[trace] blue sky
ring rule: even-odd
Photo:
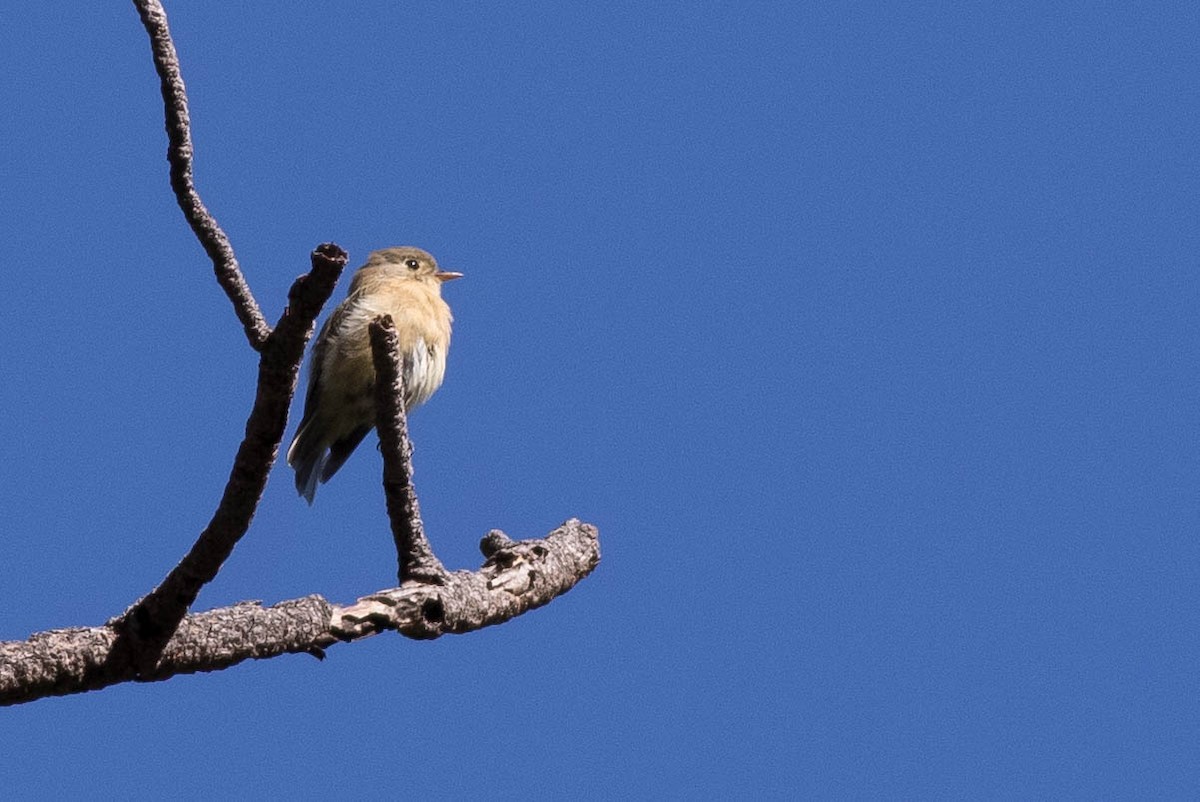
[[[272,321],[317,242],[336,240],[358,265],[375,247],[417,244],[468,277],[446,288],[457,321],[445,387],[412,418],[418,489],[432,542],[451,568],[478,567],[477,540],[491,527],[532,538],[575,515],[600,526],[604,562],[567,597],[499,628],[424,644],[387,636],[332,649],[323,664],[303,655],[0,710],[0,785],[15,796],[381,795],[420,796],[1191,796],[1197,792],[1200,426],[1196,353],[1200,200],[1200,13],[1193,4],[560,4],[359,4],[343,10],[177,2],[168,7],[191,99],[198,187],[234,243],[251,286]],[[0,231],[5,239],[0,497],[0,640],[54,627],[99,624],[151,588],[184,552],[215,508],[252,399],[256,360],[168,190],[160,95],[134,8],[119,4],[29,5],[5,12],[0,72]],[[390,584],[395,570],[374,449],[366,447],[306,507],[281,464],[251,530],[197,607],[321,594],[339,603]]]

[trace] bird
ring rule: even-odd
[[[441,270],[433,256],[417,247],[405,246],[375,250],[354,274],[346,297],[325,322],[312,348],[303,416],[287,453],[287,463],[294,468],[297,492],[312,505],[318,484],[326,483],[336,472],[375,425],[374,383],[375,375],[368,326],[377,316],[391,315],[397,335],[405,387],[404,408],[409,412],[429,399],[443,382],[453,319],[449,305],[441,298],[441,284],[462,277],[462,273]]]

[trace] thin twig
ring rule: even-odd
[[[249,526],[263,492],[285,430],[289,407],[295,391],[306,344],[313,331],[313,322],[330,295],[349,257],[337,245],[325,244],[312,251],[312,272],[296,280],[289,293],[289,304],[261,351],[256,397],[246,425],[246,435],[239,448],[219,506],[190,551],[161,584],[117,619],[124,638],[114,646],[110,659],[132,661],[145,671],[152,665],[204,585],[213,579]]]
[[[397,336],[391,316],[385,314],[375,319],[368,327],[376,376],[375,399],[377,427],[384,464],[383,479],[387,509],[398,557],[398,579],[401,584],[410,581],[438,584],[443,582],[447,572],[432,550],[424,532],[417,496],[412,481],[412,448],[407,429],[404,377]]]
[[[121,650],[121,636],[112,625],[41,632],[24,641],[0,642],[0,705],[13,705],[42,698],[94,690],[131,680],[158,681],[182,674],[220,670],[249,659],[264,659],[288,653],[307,653],[322,657],[325,649],[340,641],[353,641],[389,630],[422,639],[453,633],[464,633],[505,621],[547,603],[570,589],[594,569],[601,558],[596,527],[571,519],[542,539],[515,542],[494,531],[480,543],[487,560],[480,571],[447,573],[443,586],[415,583],[367,595],[351,605],[338,607],[315,595],[283,602],[265,609],[256,601],[187,616],[151,666],[141,671],[113,656]]]
[[[234,306],[235,312],[252,347],[260,352],[264,348],[271,330],[240,269],[229,239],[202,201],[196,189],[193,178],[193,152],[187,96],[165,11],[158,0],[133,0],[150,39],[155,67],[159,76],[165,111],[165,125],[169,140],[168,153],[171,186],[184,216],[212,262],[217,280]]]

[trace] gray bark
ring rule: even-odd
[[[119,655],[121,636],[115,625],[42,631],[23,641],[0,642],[0,705],[9,705],[46,697],[94,690],[127,681],[159,681],[181,674],[220,670],[249,659],[264,659],[291,653],[308,653],[323,658],[326,647],[392,630],[412,638],[427,639],[450,633],[461,634],[505,621],[548,602],[567,591],[596,567],[600,557],[597,529],[572,518],[541,540],[513,541],[494,531],[480,543],[487,560],[480,570],[449,572],[441,585],[416,582],[366,595],[350,605],[338,606],[315,594],[265,607],[258,602],[246,602],[185,617],[149,669],[142,670]]]

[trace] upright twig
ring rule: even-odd
[[[424,533],[417,496],[412,481],[412,448],[407,429],[404,377],[397,336],[391,316],[384,315],[375,319],[368,327],[376,376],[375,397],[377,429],[384,463],[383,478],[387,510],[397,551],[398,563],[398,579],[401,584],[411,580],[441,585],[447,572],[432,550]]]
[[[212,580],[250,524],[275,461],[286,425],[288,409],[296,388],[305,346],[313,330],[313,321],[329,297],[347,261],[347,254],[335,245],[326,243],[312,252],[312,271],[292,284],[287,307],[261,352],[256,396],[234,464],[217,510],[187,555],[155,589],[114,622],[125,638],[112,652],[113,659],[135,661],[143,673],[152,671],[160,652],[204,585]]]
[[[187,554],[159,586],[112,623],[120,635],[108,659],[135,663],[141,672],[151,671],[160,652],[204,585],[212,580],[250,524],[281,442],[306,345],[315,320],[346,264],[347,255],[333,243],[320,246],[312,254],[312,271],[295,282],[289,293],[289,305],[274,330],[268,325],[246,283],[227,236],[204,205],[194,185],[192,169],[193,154],[187,96],[165,12],[159,0],[133,0],[148,35],[164,102],[171,185],[183,214],[212,261],[217,279],[229,298],[252,346],[260,353],[258,391],[223,496],[212,519]]]
[[[193,178],[193,150],[187,97],[176,51],[170,33],[165,11],[158,0],[133,0],[150,39],[154,63],[159,76],[165,111],[165,125],[169,140],[168,153],[171,186],[184,216],[212,262],[217,280],[233,304],[237,316],[252,347],[256,350],[262,350],[270,333],[270,328],[241,271],[229,239],[202,201],[196,189]]]

